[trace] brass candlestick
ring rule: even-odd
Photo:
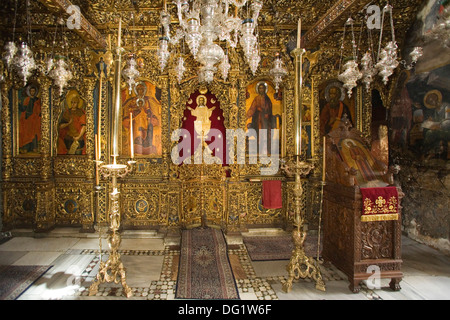
[[[126,284],[126,271],[120,258],[120,255],[118,251],[121,243],[121,236],[119,231],[121,219],[118,186],[117,179],[124,177],[132,171],[135,163],[134,161],[128,161],[127,165],[121,164],[117,164],[114,156],[114,164],[102,165],[99,170],[103,177],[107,178],[111,177],[111,186],[112,190],[110,194],[110,211],[109,215],[110,221],[108,241],[110,252],[108,260],[106,262],[100,261],[100,267],[96,279],[91,285],[89,289],[89,295],[92,296],[98,292],[98,288],[101,283],[110,282],[121,283],[123,288],[124,295],[131,298],[132,294],[131,288]]]
[[[306,256],[304,248],[304,242],[307,235],[307,232],[304,226],[304,219],[301,208],[301,202],[303,191],[301,183],[301,177],[308,175],[314,166],[303,161],[301,161],[302,145],[301,135],[302,131],[302,102],[303,69],[302,67],[304,50],[301,46],[301,19],[299,19],[298,35],[297,42],[297,48],[293,50],[291,54],[295,59],[295,95],[294,116],[295,138],[295,155],[293,163],[289,163],[283,164],[283,169],[289,177],[295,175],[295,182],[294,193],[295,199],[294,228],[292,236],[294,247],[290,261],[287,269],[289,276],[287,281],[283,285],[283,290],[287,293],[291,291],[293,280],[301,278],[312,278],[316,283],[316,289],[325,291],[325,287],[320,270],[319,265],[314,263],[314,259]]]
[[[316,289],[323,291],[325,291],[325,284],[322,278],[321,272],[318,264],[314,263],[314,259],[306,255],[304,247],[304,242],[307,235],[307,232],[304,227],[304,219],[301,210],[301,201],[303,190],[301,183],[301,177],[307,175],[313,169],[313,165],[300,161],[300,157],[296,156],[295,162],[291,164],[287,164],[283,166],[283,170],[290,176],[295,175],[295,184],[294,191],[295,201],[294,228],[292,238],[294,243],[294,247],[290,261],[287,267],[288,275],[289,275],[288,279],[283,285],[283,289],[287,294],[291,291],[293,279],[310,278],[316,282]]]
[[[102,165],[100,158],[100,142],[98,146],[96,161],[97,177],[97,185],[99,185],[99,176],[101,175],[105,178],[111,178],[110,209],[109,216],[110,220],[108,242],[110,250],[109,258],[106,262],[100,261],[99,271],[95,280],[91,285],[89,289],[89,295],[94,295],[98,292],[98,288],[101,283],[108,282],[113,282],[117,283],[121,282],[125,297],[131,297],[132,293],[131,289],[126,282],[126,271],[120,258],[119,250],[121,242],[121,236],[119,230],[121,221],[120,204],[119,200],[120,196],[117,179],[124,177],[132,171],[136,161],[128,161],[127,165],[117,163],[117,157],[119,156],[118,143],[121,100],[120,99],[121,61],[121,57],[124,50],[121,46],[121,19],[119,19],[118,41],[115,60],[115,102],[113,112],[113,137],[112,154],[113,164]],[[101,250],[101,238],[100,240],[100,252]]]

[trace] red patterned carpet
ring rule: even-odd
[[[8,266],[0,265],[0,300],[15,300],[30,286],[46,272],[50,267],[48,266],[14,266],[10,265]]]
[[[213,228],[197,228],[189,230],[182,230],[181,249],[175,298],[180,299],[239,299],[239,296],[231,266],[228,258],[226,241],[221,231]]]

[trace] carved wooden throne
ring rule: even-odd
[[[341,121],[340,127],[328,134],[326,141],[326,184],[324,188],[323,209],[324,229],[323,257],[325,262],[330,262],[347,275],[350,282],[349,289],[355,293],[359,292],[361,280],[369,280],[367,284],[375,284],[371,281],[376,277],[391,279],[390,286],[395,291],[400,290],[399,283],[403,276],[401,269],[401,227],[400,202],[403,195],[399,187],[397,188],[398,198],[398,215],[376,217],[372,216],[368,219],[363,219],[362,188],[385,188],[393,185],[393,178],[394,168],[389,169],[382,163],[376,159],[368,147],[368,143],[359,131],[351,127],[349,121],[344,117]]]

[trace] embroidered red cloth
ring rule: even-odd
[[[281,180],[265,180],[262,184],[262,204],[264,208],[269,209],[277,209],[282,208],[282,197]]]
[[[362,212],[361,221],[375,221],[398,220],[399,216],[399,211],[398,200],[399,202],[397,187],[381,187],[379,188],[360,188],[361,193],[362,197]]]

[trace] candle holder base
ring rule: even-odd
[[[131,288],[127,285],[126,280],[126,270],[120,258],[118,251],[121,241],[121,237],[119,233],[114,232],[109,236],[108,241],[111,251],[109,258],[106,262],[100,261],[100,267],[96,279],[91,285],[89,289],[89,296],[93,296],[98,293],[98,289],[100,284],[108,282],[109,283],[113,282],[117,284],[119,280],[123,288],[123,294],[128,298],[132,296],[132,292]]]
[[[301,183],[301,176],[307,175],[313,169],[313,165],[299,160],[299,155],[293,163],[287,163],[282,166],[287,175],[295,175],[295,185],[294,189],[295,203],[294,229],[292,235],[294,246],[289,264],[286,268],[288,272],[288,280],[282,285],[283,290],[287,293],[291,292],[293,280],[303,278],[310,278],[316,282],[316,289],[322,291],[326,291],[325,284],[323,280],[318,262],[305,254],[304,245],[304,241],[307,235],[307,231],[304,227],[304,221],[301,208],[301,201],[303,190]]]
[[[126,271],[120,258],[119,250],[121,242],[121,236],[119,231],[120,227],[121,213],[120,215],[119,192],[117,179],[125,176],[132,171],[135,163],[134,161],[129,161],[128,165],[118,164],[115,161],[111,164],[101,166],[100,171],[104,177],[111,177],[110,209],[109,218],[110,216],[110,226],[109,224],[110,233],[108,240],[110,251],[108,261],[104,262],[100,258],[100,267],[96,279],[91,285],[89,289],[89,295],[91,296],[96,295],[100,284],[107,282],[121,283],[123,288],[124,295],[128,298],[132,296],[132,291],[126,282]],[[101,250],[101,238],[100,241],[100,257],[102,253]]]
[[[326,292],[325,282],[324,284],[319,266],[315,263],[313,258],[306,256],[304,249],[304,241],[306,237],[307,233],[303,231],[297,229],[293,231],[292,237],[294,244],[294,249],[291,257],[290,262],[287,267],[288,274],[288,278],[286,282],[282,286],[284,292],[289,293],[292,288],[292,284],[294,279],[301,279],[310,278],[317,283],[316,284],[315,289]]]

